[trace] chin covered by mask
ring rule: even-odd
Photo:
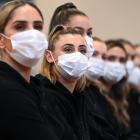
[[[132,84],[133,85],[138,86],[140,83],[140,68],[138,67],[134,67],[132,73],[131,74],[128,78],[128,82]]]
[[[107,82],[110,83],[114,83],[112,84],[119,82],[125,75],[126,77],[126,74],[125,65],[118,62],[106,62],[105,66],[104,71],[103,79]]]
[[[57,65],[59,73],[65,78],[69,80],[71,80],[79,78],[83,75],[83,72],[84,74],[88,66],[88,58],[84,55],[79,52],[74,52],[76,53],[64,54],[58,57],[58,63]]]
[[[93,57],[91,57],[88,62],[88,67],[85,73],[86,78],[92,81],[93,80],[95,80],[102,76],[103,76],[104,70],[104,61],[101,59]]]
[[[87,56],[90,57],[92,56],[94,51],[93,44],[93,39],[91,37],[87,36],[85,36],[85,40],[87,48]]]
[[[22,65],[26,67],[30,67],[30,68],[36,65],[37,63],[43,55],[46,48],[47,50],[48,46],[48,43],[46,39],[45,34],[41,33],[40,31],[36,30],[32,29],[34,30],[29,30],[18,33],[10,37],[11,42],[12,46],[12,51],[9,52],[9,55],[17,62]],[[4,35],[3,36],[5,37],[9,39],[9,38]]]

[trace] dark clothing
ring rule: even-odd
[[[7,64],[3,62],[0,62],[0,140],[56,140],[54,134],[52,135],[51,129],[49,128],[49,124],[47,125],[48,124],[45,125],[42,115],[41,106],[41,97],[38,93],[38,91],[33,84],[29,84],[20,74]]]
[[[54,130],[55,135],[60,139],[63,140],[90,140],[88,132],[87,122],[86,115],[86,111],[83,105],[84,105],[84,99],[82,95],[76,92],[72,94],[60,83],[58,82],[57,81],[55,85],[50,82],[47,78],[40,76],[42,75],[37,75],[37,79],[38,77],[41,81],[41,83],[40,88],[43,84],[44,97],[45,97],[44,103],[44,107],[46,111],[46,121],[48,121],[52,123],[52,126]],[[48,118],[48,113],[53,119],[55,120],[52,120],[49,116]]]
[[[129,93],[128,100],[129,106],[128,110],[130,117],[131,126],[131,130],[130,135],[133,135],[133,137],[136,136],[134,137],[139,137],[139,140],[140,140],[140,93],[139,91],[135,89],[131,89]]]
[[[90,113],[89,118],[89,125],[91,129],[97,131],[96,133],[99,133],[99,136],[102,136],[97,138],[98,139],[103,139],[107,140],[120,139],[121,134],[119,126],[115,117],[113,116],[111,107],[109,103],[106,99],[100,92],[98,87],[92,85],[86,89],[84,95],[86,96],[88,107],[88,112]],[[93,117],[96,124],[96,128],[93,124],[92,126]],[[94,109],[93,111],[93,106],[95,106]],[[93,137],[94,139],[94,134]]]
[[[62,140],[118,140],[117,136],[113,131],[111,127],[108,123],[102,116],[103,115],[99,115],[97,109],[96,111],[96,106],[94,103],[94,99],[92,100],[89,96],[89,98],[85,96],[85,93],[76,93],[78,92],[71,93],[61,84],[57,81],[55,85],[51,83],[48,79],[40,75],[35,76],[41,81],[40,88],[43,84],[42,90],[44,91],[44,96],[45,98],[44,103],[44,107],[46,110],[46,120],[51,121],[47,116],[49,113],[56,122],[52,121],[52,125],[55,131],[54,131],[57,136]],[[55,124],[55,123],[58,123],[57,128]]]

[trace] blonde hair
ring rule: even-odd
[[[4,33],[4,31],[5,27],[14,14],[15,10],[18,8],[23,6],[27,4],[36,9],[44,22],[43,16],[39,8],[34,4],[30,2],[19,0],[14,0],[16,1],[11,1],[6,3],[0,7],[0,33]]]
[[[48,50],[52,52],[52,54],[55,49],[54,45],[57,40],[59,40],[59,37],[62,35],[70,34],[77,35],[75,34],[80,35],[82,36],[80,32],[75,29],[71,27],[59,25],[55,27],[49,35],[48,39],[49,43]],[[56,72],[53,69],[53,67],[54,63],[49,63],[46,59],[45,55],[44,54],[43,62],[42,62],[40,74],[46,77],[54,84],[55,84],[58,79]],[[83,91],[85,87],[86,83],[86,80],[84,76],[80,78],[77,83],[75,89],[77,91]]]
[[[16,1],[11,1],[4,4],[0,7],[0,33],[3,33],[4,35],[5,28],[7,24],[11,19],[14,15],[15,14],[15,10],[18,8],[23,6],[27,4],[28,5],[29,5],[37,10],[42,19],[43,22],[44,20],[43,16],[39,8],[34,4],[30,2],[19,0],[14,0]],[[3,49],[0,49],[0,60],[1,60],[4,54],[3,53]]]

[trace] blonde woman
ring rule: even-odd
[[[5,140],[48,140],[46,139],[56,140],[54,135],[51,135],[51,128],[46,125],[42,115],[41,106],[41,102],[38,91],[35,86],[31,82],[30,75],[32,66],[36,64],[42,55],[44,51],[47,46],[47,42],[43,30],[44,22],[43,17],[40,10],[33,4],[28,2],[20,1],[13,1],[6,3],[0,7],[0,47],[1,51],[0,72],[0,133],[0,139]]]
[[[82,112],[78,109],[85,109],[84,105],[82,102],[83,99],[80,93],[85,87],[85,80],[81,77],[85,71],[87,67],[87,59],[86,52],[87,52],[84,39],[81,34],[76,30],[74,28],[62,26],[58,26],[50,33],[49,40],[49,46],[45,53],[42,66],[41,73],[40,75],[37,75],[37,77],[41,82],[40,87],[42,85],[45,98],[44,103],[46,114],[46,119],[51,122],[53,127],[58,138],[66,140],[73,140],[84,139],[89,137],[87,130],[88,129],[85,125],[87,120],[84,120]],[[53,116],[55,121],[49,120],[49,116]],[[77,91],[74,91],[76,87]]]

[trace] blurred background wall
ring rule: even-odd
[[[98,36],[103,39],[118,38],[124,38],[129,40],[133,43],[140,43],[140,27],[139,29],[140,23],[140,0],[70,0],[72,1],[66,0],[34,0],[34,1],[41,9],[44,15],[45,19],[46,29],[46,34],[48,31],[48,25],[50,21],[51,15],[52,17],[53,12],[57,6],[66,2],[72,2],[76,4],[78,8],[86,13],[90,18],[92,24],[93,30],[94,35]]]

